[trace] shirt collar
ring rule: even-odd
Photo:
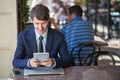
[[[38,34],[36,30],[35,29],[36,40],[38,40],[40,36],[44,36],[42,37],[47,38],[48,28],[46,30],[42,35]]]
[[[83,19],[82,18],[81,16],[76,16],[75,18],[71,20],[71,24],[72,23]]]

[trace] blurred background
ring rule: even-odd
[[[29,13],[32,7],[33,7],[37,4],[41,3],[47,6],[50,10],[51,24],[52,22],[51,27],[57,30],[61,29],[63,26],[65,24],[69,22],[68,17],[68,8],[73,5],[77,4],[81,6],[83,9],[84,10],[83,19],[88,20],[89,20],[92,22],[94,30],[95,30],[95,36],[99,36],[101,39],[114,45],[115,47],[116,45],[118,50],[120,47],[120,0],[0,0],[0,71],[0,78],[8,78],[10,75],[13,67],[12,66],[12,61],[15,49],[16,49],[17,37],[18,33],[23,30],[30,27],[32,24],[31,20],[29,16]]]

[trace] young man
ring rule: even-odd
[[[79,44],[85,42],[93,42],[94,40],[94,31],[91,23],[88,21],[83,20],[82,17],[83,12],[82,8],[78,5],[75,5],[69,8],[69,19],[70,23],[66,25],[64,25],[62,29],[61,30],[61,31],[64,35],[66,38],[69,52],[71,52],[71,50],[75,47],[77,47],[73,53],[72,52],[73,56],[73,57],[75,61],[74,60],[75,65],[79,65],[79,60],[77,54],[79,47],[76,46]],[[91,53],[91,52],[86,53],[84,52],[79,53],[81,54],[80,57],[81,55],[81,60],[84,60],[85,59],[85,55],[82,59],[82,54],[86,54],[87,55]],[[86,50],[88,49],[87,47]]]
[[[13,61],[13,66],[17,68],[35,68],[39,66],[44,66],[56,68],[61,67],[67,67],[72,65],[72,61],[67,49],[67,45],[65,41],[64,35],[61,35],[63,34],[59,32],[50,28],[48,25],[49,19],[49,11],[47,7],[41,4],[39,4],[32,8],[30,15],[34,26],[26,30],[19,33],[18,37],[18,41],[16,50]],[[39,61],[38,59],[33,58],[33,54],[40,51],[49,52],[49,58],[43,61]],[[41,44],[43,44],[39,46],[39,37],[41,38],[42,35],[42,39]],[[42,47],[42,50],[38,49]]]

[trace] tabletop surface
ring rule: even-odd
[[[39,75],[35,76],[24,76],[23,73],[23,69],[20,69],[14,68],[13,71],[20,71],[20,74],[18,75],[13,74],[12,77],[13,78],[16,80],[120,80],[120,75],[119,77],[120,71],[120,67],[118,66],[91,66],[93,67],[85,66],[74,66],[70,67],[63,69],[65,70],[65,74],[63,75],[41,75],[37,76]]]
[[[94,38],[96,44],[98,44],[100,46],[108,46],[108,43],[100,37],[96,36]]]

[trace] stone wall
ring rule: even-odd
[[[16,47],[17,39],[17,24],[16,9],[16,0],[0,0],[0,78],[6,77],[10,77],[9,76],[12,70],[12,61],[14,52]]]

